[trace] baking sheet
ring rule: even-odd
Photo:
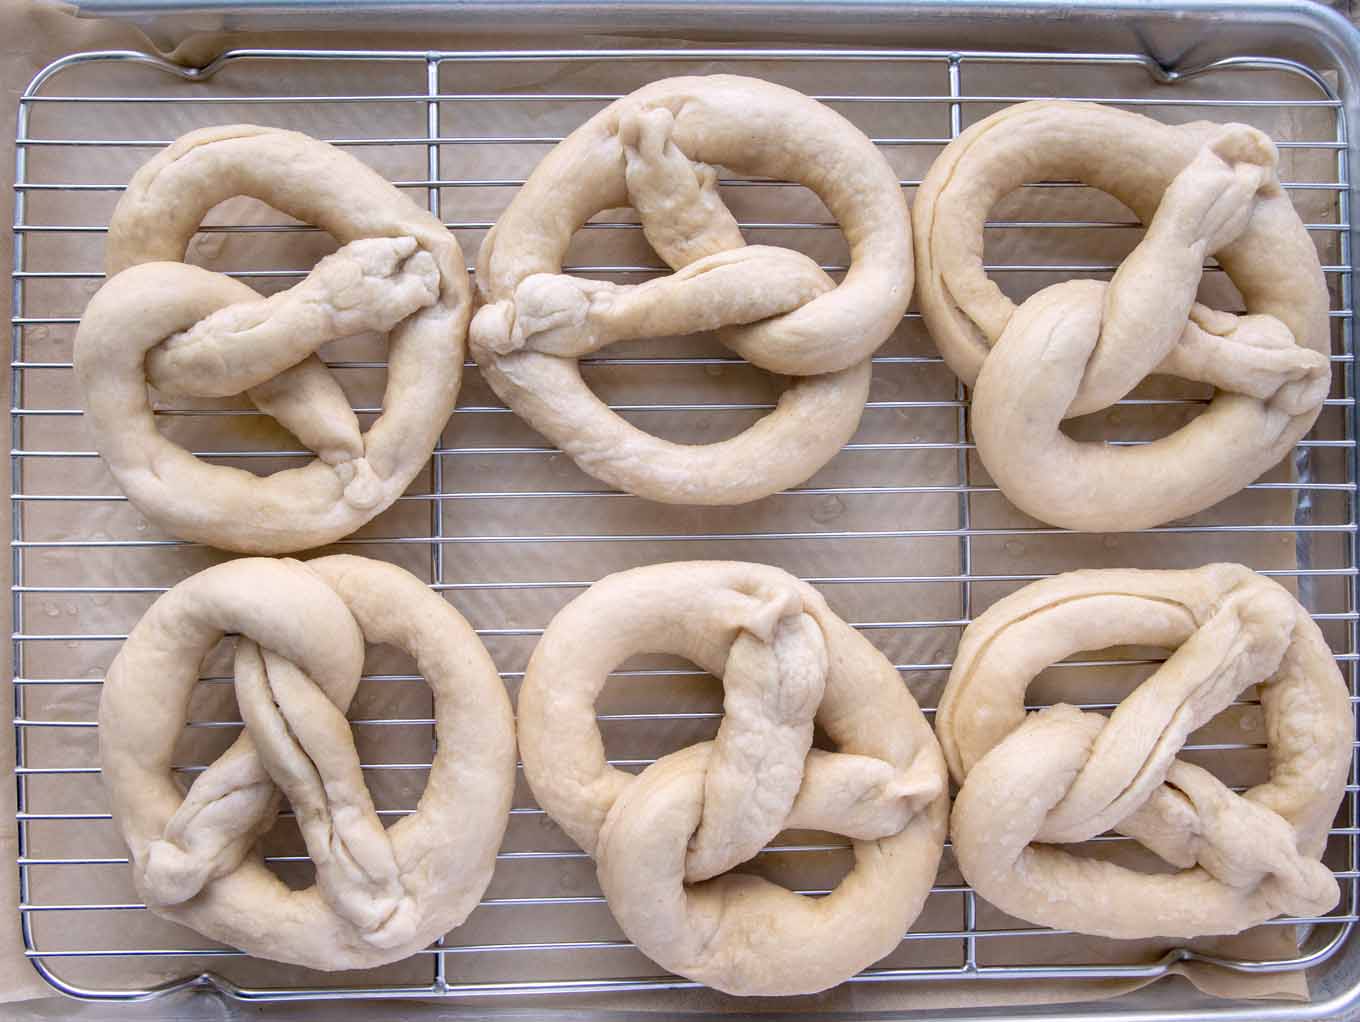
[[[440,527],[448,537],[485,537],[445,547],[443,579],[451,601],[479,628],[530,633],[488,635],[487,644],[513,691],[539,629],[578,588],[489,588],[495,582],[584,582],[639,563],[695,557],[752,558],[813,578],[956,576],[963,566],[956,536],[865,538],[843,534],[957,528],[956,493],[784,494],[740,509],[672,509],[621,496],[471,497],[442,501]],[[1230,558],[1264,570],[1297,566],[1295,534],[1285,531],[1141,536],[995,535],[972,540],[972,573],[1006,577],[1092,566],[1177,567]],[[34,136],[166,139],[203,124],[253,120],[344,138],[424,134],[424,103],[372,105],[114,104],[35,111]],[[539,446],[543,441],[499,404],[472,372],[444,440],[443,488],[447,492],[598,490],[562,455],[463,453],[462,448]],[[881,353],[904,361],[879,364],[858,443],[954,443],[958,427],[954,378],[935,356],[919,320],[908,319]],[[55,969],[77,985],[135,987],[209,968],[248,985],[428,983],[428,957],[366,973],[327,977],[244,958],[62,959]],[[595,368],[589,378],[610,401],[628,405],[771,401],[777,382],[744,366],[651,366]],[[223,556],[200,548],[30,550],[25,561],[30,585],[166,586]],[[845,619],[879,626],[918,621],[956,621],[1017,586],[1016,580],[972,583],[970,609],[958,582],[825,585],[824,592]],[[622,92],[662,74],[721,69],[699,61],[687,66],[516,65],[444,67],[442,91]],[[779,1007],[810,1009],[1028,1003],[1113,994],[1130,984],[851,986]],[[613,949],[450,953],[448,981],[656,975],[656,967],[634,951]],[[461,945],[621,939],[605,906],[482,907],[449,941]],[[36,913],[33,934],[42,948],[210,947],[194,934],[134,910]],[[846,451],[807,485],[823,489],[958,483],[957,450]],[[155,594],[28,595],[23,631],[79,636],[125,633]],[[815,94],[940,92],[940,68],[832,64],[741,67]],[[1139,69],[1069,72],[1017,67],[969,69],[974,94],[1163,95]],[[1137,239],[1134,230],[992,231],[988,260],[1008,263],[1114,263]],[[334,245],[324,234],[200,234],[191,258],[219,269],[306,268]],[[563,135],[599,105],[536,103],[443,105],[444,135]],[[25,522],[27,539],[144,540],[157,535],[125,502],[33,505]],[[978,962],[1150,961],[1169,945],[1051,937],[979,938]],[[504,859],[487,898],[599,894],[587,859]],[[718,709],[717,685],[699,676],[671,675],[611,682],[601,712]],[[74,904],[136,902],[125,865],[33,869],[31,902]],[[295,64],[263,85],[258,66],[229,66],[211,85],[213,95],[358,92],[353,68]],[[123,182],[154,149],[49,149],[30,153],[29,180]],[[263,417],[167,417],[166,429],[200,450],[294,448],[296,444]],[[28,644],[25,677],[98,680],[118,643],[75,638]],[[711,735],[716,720],[606,725],[610,756],[646,759]],[[527,174],[546,147],[442,146],[443,178],[512,178]],[[1147,668],[1055,669],[1033,690],[1034,700],[1115,701]],[[873,135],[947,135],[949,107],[859,103],[839,107]],[[149,69],[84,68],[62,76],[50,93],[201,93]],[[994,216],[1030,220],[1119,215],[1117,203],[1089,193],[1036,189],[1017,194]],[[32,824],[31,857],[125,855],[110,824]],[[26,487],[32,493],[118,494],[97,459],[28,459]],[[874,627],[870,636],[899,665],[948,665],[958,627]],[[1128,438],[1165,432],[1193,406],[1120,406],[1074,425],[1080,435]],[[726,198],[742,220],[825,219],[821,206],[800,189],[728,188]],[[386,720],[429,716],[428,692],[415,679],[365,682],[351,716]],[[428,754],[428,725],[361,725],[356,732],[365,763],[417,764]],[[671,438],[704,441],[729,435],[759,412],[635,412],[635,420]],[[1193,519],[1197,524],[1292,523],[1293,490],[1250,490]],[[80,774],[29,778],[31,807],[72,813],[107,810],[96,777]],[[96,270],[101,261],[97,234],[52,234],[30,242],[29,270]],[[94,729],[31,729],[29,765],[97,766]],[[104,224],[113,193],[33,193],[29,223]],[[97,684],[30,687],[24,713],[29,719],[93,720]],[[1197,966],[1189,970],[1203,990],[1239,996],[1303,996],[1301,975],[1245,976]],[[1233,113],[1284,138],[1331,138],[1331,111],[1267,106]],[[584,264],[654,262],[637,232],[583,231],[569,261]],[[759,867],[798,886],[828,886],[847,865],[845,852],[764,856]],[[40,416],[26,422],[25,449],[90,451],[92,444],[80,417]],[[1246,89],[1303,99],[1317,95],[1304,82],[1219,75],[1184,86],[1175,95],[1232,96]],[[30,284],[26,315],[73,315],[98,281],[64,280]],[[445,220],[491,221],[512,193],[492,187],[442,190]],[[1295,949],[1293,928],[1275,926],[1203,946],[1241,957],[1289,957]],[[564,1006],[751,1008],[707,991],[560,1003]],[[405,500],[360,533],[360,538],[430,535],[429,501]],[[541,815],[513,818],[505,852],[571,851],[571,844]],[[364,146],[352,150],[395,180],[425,177],[425,147]],[[425,776],[418,768],[369,771],[380,808],[412,806]],[[28,372],[26,405],[36,408],[76,408],[70,371]],[[845,257],[836,231],[751,231],[751,241],[794,245],[830,263]],[[423,66],[364,65],[363,93],[423,92]],[[958,965],[962,941],[909,939],[885,965]],[[1242,706],[1211,724],[1202,741],[1241,743],[1260,738],[1259,707]],[[1004,530],[1033,525],[995,494],[974,494],[969,509],[974,527]],[[1260,749],[1189,755],[1246,784],[1263,768]],[[71,327],[26,330],[28,360],[69,360]],[[343,549],[391,559],[432,578],[428,545],[373,543]],[[1287,150],[1285,179],[1323,181],[1334,178],[1331,152]],[[707,338],[611,348],[607,355],[722,356]],[[207,726],[186,731],[180,763],[207,763],[235,732]],[[961,928],[963,896],[934,895],[917,931]],[[808,533],[804,540],[727,538],[568,542],[507,537],[736,535]],[[195,720],[235,719],[229,684],[205,684],[195,702]],[[919,178],[939,147],[897,147],[887,151],[903,178]],[[358,406],[377,404],[382,375],[351,369],[340,376]],[[237,200],[214,213],[214,223],[278,223],[277,213]],[[1312,577],[1308,597],[1317,610],[1344,610],[1344,580]],[[903,672],[922,705],[933,706],[946,675],[942,667]],[[1335,220],[1335,191],[1295,192],[1307,222]],[[1344,495],[1317,490],[1309,513],[1317,524],[1347,521]],[[1305,552],[1315,565],[1343,563],[1342,536],[1313,534]],[[69,22],[27,10],[19,38],[39,30],[52,46]],[[1314,449],[1311,470],[1317,479],[1344,480],[1343,452]],[[371,337],[329,347],[330,359],[381,358],[381,343]],[[1000,279],[1017,299],[1064,274],[1014,273]],[[410,672],[399,656],[375,650],[369,670],[388,676]],[[283,822],[268,844],[276,854],[300,853],[296,832]],[[1194,394],[1188,385],[1155,380],[1139,396]],[[1214,280],[1203,297],[1236,308],[1231,288]],[[1318,434],[1341,436],[1341,408],[1328,408]],[[979,904],[979,927],[1019,926]],[[1348,649],[1344,622],[1324,623],[1336,649]],[[482,232],[458,231],[470,263]],[[1338,262],[1335,235],[1321,234],[1325,262]],[[10,996],[31,995],[18,961]],[[1190,120],[1204,111],[1175,107],[1157,115]],[[969,103],[965,125],[994,107]],[[978,464],[968,465],[969,482],[987,484]],[[629,667],[684,667],[653,659]],[[289,280],[254,280],[266,292]],[[205,671],[226,675],[225,659]],[[533,808],[522,788],[515,805]]]

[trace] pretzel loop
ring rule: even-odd
[[[700,562],[642,568],[603,579],[555,617],[534,654],[520,696],[520,733],[526,776],[543,808],[596,859],[600,882],[616,919],[639,948],[671,970],[731,993],[807,993],[833,985],[890,951],[920,909],[943,839],[945,792],[942,765],[923,718],[886,659],[830,612],[815,591],[776,569],[755,565]],[[635,777],[606,764],[592,706],[610,670],[625,657],[646,650],[682,655],[723,678],[725,714],[715,739],[663,757]],[[849,878],[828,897],[814,902],[745,874],[728,874],[785,829],[824,829],[854,838],[856,863]],[[822,724],[841,751],[812,750],[814,721]]]
[[[152,910],[255,954],[322,969],[367,967],[406,956],[462,921],[485,889],[508,814],[514,759],[509,703],[489,658],[467,623],[417,579],[394,566],[339,555],[307,563],[248,559],[219,564],[177,585],[151,607],[109,669],[100,706],[101,754],[117,820],[131,850],[136,885]],[[441,740],[427,789],[415,813],[385,830],[369,793],[345,713],[361,678],[365,638],[410,649],[435,692],[436,732]],[[171,778],[170,759],[201,658],[227,630],[239,631],[234,682],[245,731],[183,794]],[[292,893],[266,869],[254,847],[276,818],[282,794],[291,804],[317,876],[315,887]]]
[[[1314,423],[1330,387],[1328,298],[1315,248],[1276,177],[1277,150],[1264,134],[1241,124],[1164,126],[1141,116],[1085,104],[1041,102],[1018,105],[977,123],[951,145],[932,168],[918,198],[917,243],[922,262],[921,309],[946,361],[973,389],[973,429],[979,455],[1002,491],[1018,507],[1041,520],[1073,529],[1110,531],[1146,528],[1199,511],[1242,488],[1278,462]],[[1108,283],[1078,280],[1046,287],[1017,308],[984,273],[980,244],[985,216],[994,203],[1017,186],[1047,177],[1077,178],[1122,200],[1148,225],[1145,236]],[[1218,392],[1203,415],[1170,436],[1141,447],[1119,448],[1072,441],[1059,428],[1063,419],[1100,410],[1123,398],[1150,373],[1170,374],[1213,385]],[[1205,261],[1214,255],[1244,296],[1249,314],[1233,316],[1195,302]]]
[[[1010,913],[1042,924],[1114,937],[1185,937],[1239,931],[1279,914],[1312,915],[1328,911],[1340,897],[1336,880],[1318,859],[1345,783],[1350,746],[1346,691],[1317,627],[1284,589],[1238,565],[1214,565],[1190,572],[1082,571],[1036,583],[1001,601],[976,620],[965,635],[936,719],[941,743],[960,789],[951,827],[960,867],[979,893]],[[1025,717],[1024,689],[1042,667],[1074,652],[1119,644],[1177,646],[1168,660],[1106,717],[1060,704]],[[1239,796],[1203,769],[1175,757],[1187,738],[1254,685],[1260,685],[1272,750],[1271,780]],[[1172,875],[1148,875],[1041,846],[1086,841],[1110,830],[1133,837],[1182,872]]]
[[[910,296],[912,271],[907,211],[895,176],[869,140],[837,114],[789,89],[750,79],[714,76],[659,81],[614,103],[566,139],[537,168],[485,241],[479,256],[478,284],[486,303],[473,320],[470,339],[475,358],[500,397],[593,475],[633,493],[670,503],[731,504],[757,499],[806,479],[840,449],[856,428],[867,394],[871,355],[900,321]],[[669,443],[643,432],[611,412],[582,382],[576,360],[615,342],[714,330],[721,341],[760,368],[795,377],[772,414],[732,440],[697,446]],[[851,250],[851,267],[839,286],[810,258],[789,250],[747,243],[716,187],[718,164],[744,172],[792,178],[815,190],[842,226]],[[627,204],[636,209],[647,241],[674,272],[657,280],[626,286],[563,275],[561,262],[573,234],[596,213]]]
[[[353,531],[396,499],[423,465],[454,405],[461,373],[461,346],[472,299],[457,243],[434,217],[418,208],[375,172],[335,148],[294,132],[243,125],[192,131],[136,173],[110,223],[107,260],[110,279],[91,301],[76,336],[75,365],[100,452],[132,502],[175,535],[238,551],[274,553],[321,545]],[[189,243],[211,207],[235,195],[252,195],[329,232],[343,244],[291,289],[266,298],[232,278],[184,264]],[[311,465],[261,478],[239,469],[206,465],[158,433],[146,391],[148,382],[168,395],[226,397],[242,393],[319,455]],[[389,332],[389,377],[383,412],[365,432],[342,389],[316,354],[325,343],[370,331]]]

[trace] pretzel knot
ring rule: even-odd
[[[943,763],[929,726],[891,664],[861,636],[833,614],[815,590],[777,569],[753,564],[692,561],[641,568],[604,578],[556,615],[532,658],[518,699],[520,739],[526,777],[543,809],[596,860],[600,883],[617,922],[639,949],[670,970],[734,994],[814,993],[840,982],[892,951],[921,909],[942,851],[947,800]],[[593,706],[611,670],[641,651],[681,655],[723,680],[725,714],[715,739],[660,758],[636,777],[607,764]],[[855,867],[835,891],[823,899],[805,898],[751,874],[730,873],[786,829],[821,829],[854,838]],[[812,750],[814,722],[821,725],[840,751]]]
[[[978,893],[1008,913],[1040,924],[1118,938],[1183,937],[1237,932],[1281,914],[1311,916],[1329,911],[1339,900],[1338,883],[1319,859],[1344,790],[1350,759],[1352,724],[1346,687],[1317,625],[1283,588],[1239,565],[1217,564],[1190,571],[1091,570],[1073,572],[1027,586],[984,612],[965,632],[936,720],[943,751],[959,788],[950,828],[960,869]],[[1040,670],[1073,653],[1120,644],[1175,648],[1169,659],[1106,717],[1060,704],[1025,717],[1023,693]],[[1270,779],[1238,795],[1204,769],[1175,757],[1189,735],[1258,684],[1270,749]],[[1086,841],[1110,830],[1132,837],[1181,872],[1150,876],[1114,863],[1081,858],[1047,845]]]
[[[142,512],[175,535],[245,552],[275,553],[322,545],[351,532],[393,503],[423,466],[454,406],[461,374],[462,344],[472,297],[458,245],[442,225],[365,165],[333,147],[295,132],[237,126],[192,131],[136,173],[110,223],[107,260],[110,279],[91,301],[76,336],[75,365],[100,452],[119,483]],[[294,287],[265,299],[238,280],[183,263],[190,242],[208,210],[233,195],[251,195],[328,231],[343,243]],[[244,394],[318,455],[312,465],[262,478],[239,469],[206,465],[158,433],[147,393],[148,383],[167,396],[223,397]],[[365,433],[339,384],[315,353],[324,343],[370,331],[391,332],[388,388],[382,414]]]
[[[488,884],[507,817],[515,764],[509,701],[485,649],[458,613],[413,576],[391,565],[340,555],[309,562],[245,559],[217,565],[177,585],[153,604],[109,669],[100,705],[100,750],[116,818],[131,849],[136,886],[152,910],[250,952],[315,968],[358,968],[398,960],[462,922]],[[345,715],[360,680],[366,639],[397,644],[414,653],[435,694],[439,748],[417,812],[386,830],[374,808]],[[246,731],[181,794],[168,766],[201,661],[226,631],[241,632],[235,655],[235,690]],[[317,874],[314,888],[292,893],[266,869],[254,846],[277,818],[282,796],[289,800]]]
[[[973,390],[972,427],[980,458],[1007,498],[1035,518],[1067,528],[1091,531],[1137,530],[1195,513],[1240,490],[1282,459],[1315,422],[1330,387],[1328,296],[1315,247],[1277,178],[1277,149],[1263,133],[1241,124],[1166,126],[1138,115],[1086,104],[1044,101],[1013,106],[974,125],[948,147],[930,171],[917,199],[917,252],[922,264],[921,312],[948,363]],[[984,220],[995,202],[1028,181],[1072,177],[1119,198],[1148,226],[1144,237],[1108,283],[1080,279],[1046,287],[1017,308],[986,275],[981,257]],[[1217,394],[1203,414],[1173,434],[1142,447],[1116,447],[1073,441],[1060,430],[1062,419],[1098,411],[1123,398],[1151,372],[1214,385]],[[1248,315],[1230,315],[1195,302],[1206,257],[1214,256],[1244,297]]]
[[[912,290],[910,222],[897,177],[870,141],[839,114],[792,90],[754,79],[716,76],[658,81],[614,103],[573,133],[540,163],[486,239],[478,258],[478,286],[486,302],[473,320],[470,337],[473,353],[496,394],[592,475],[632,493],[669,503],[730,504],[754,500],[805,480],[832,457],[855,431],[868,393],[871,355],[900,322]],[[671,444],[630,425],[595,397],[580,377],[577,359],[620,341],[690,333],[716,330],[722,342],[762,369],[795,377],[772,413],[736,438],[708,445]],[[850,246],[851,268],[839,286],[809,257],[784,248],[746,244],[736,220],[719,195],[715,165],[803,183],[817,194],[838,221]],[[646,240],[675,273],[633,287],[563,275],[562,260],[575,232],[598,212],[627,205],[637,211]]]

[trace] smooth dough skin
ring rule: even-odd
[[[95,443],[115,479],[140,511],[172,535],[243,553],[281,553],[324,545],[354,531],[394,502],[426,463],[456,403],[471,307],[471,289],[458,243],[440,222],[368,167],[340,150],[294,131],[240,125],[199,129],[180,138],[137,172],[111,218],[106,259],[109,280],[91,300],[77,332],[73,360]],[[342,245],[294,288],[266,299],[236,279],[183,263],[190,242],[211,207],[236,195],[249,195],[332,234]],[[159,433],[147,385],[174,396],[226,396],[244,393],[319,456],[308,465],[262,477],[237,468],[206,464]],[[340,387],[314,352],[329,341],[372,330],[390,331],[388,381],[379,417],[364,431]]]
[[[491,386],[506,403],[593,476],[628,492],[664,503],[723,505],[752,501],[805,481],[835,455],[855,432],[868,394],[871,356],[901,321],[911,295],[913,274],[909,216],[896,175],[870,140],[839,114],[796,91],[752,78],[717,75],[659,80],[610,105],[570,135],[539,164],[481,245],[477,285],[485,303],[471,325],[471,350]],[[674,444],[644,432],[611,411],[582,381],[577,359],[618,341],[708,331],[763,370],[793,376],[773,412],[733,439],[706,445]],[[791,250],[748,244],[718,193],[716,165],[741,173],[798,181],[817,193],[841,228],[850,249],[850,268],[838,286],[811,259]],[[574,233],[600,211],[632,205],[652,247],[675,273],[632,287],[563,275],[563,259]]]
[[[324,970],[369,968],[408,957],[464,921],[489,884],[508,816],[516,771],[512,709],[496,668],[475,633],[457,611],[416,577],[391,564],[341,554],[307,562],[251,558],[228,561],[187,578],[156,600],[129,636],[105,678],[99,712],[100,761],[116,824],[130,849],[135,887],[153,912],[259,957]],[[411,654],[433,691],[438,747],[418,809],[386,830],[373,808],[345,713],[363,670],[365,641],[399,647]],[[174,779],[171,761],[203,659],[226,633],[239,633],[235,671],[236,695],[246,727],[238,740],[183,792]],[[318,879],[306,890],[291,890],[268,869],[255,844],[272,827],[283,795],[292,804]]]
[[[942,850],[948,801],[944,764],[930,727],[895,669],[865,638],[832,613],[818,592],[777,568],[739,562],[683,562],[653,565],[605,577],[562,610],[551,622],[531,659],[517,704],[525,775],[540,805],[597,863],[599,881],[619,925],[639,949],[673,972],[735,995],[788,995],[816,992],[836,985],[888,954],[899,944],[930,892]],[[683,656],[724,681],[724,716],[716,739],[663,757],[636,776],[608,765],[593,706],[612,669],[643,651]],[[853,838],[854,866],[830,895],[804,897],[753,875],[732,872],[784,829],[826,830]],[[822,727],[839,751],[811,750],[814,724]]]
[[[959,867],[977,893],[1008,914],[1037,924],[1113,938],[1191,937],[1239,932],[1279,915],[1323,915],[1337,904],[1340,892],[1331,871],[1319,861],[1347,781],[1354,727],[1346,686],[1317,624],[1284,588],[1239,564],[1215,564],[1183,571],[1082,570],[1034,583],[997,602],[966,629],[936,719],[939,738],[958,790],[950,830]],[[1040,670],[1075,653],[1126,644],[1174,649],[1170,658],[1107,717],[1059,704],[1026,716],[1025,690]],[[1270,779],[1238,795],[1205,770],[1176,757],[1186,738],[1254,685],[1260,693],[1269,747]],[[1110,862],[1073,855],[1054,846],[1085,841],[1111,829],[1135,839],[1179,871],[1148,875]]]
[[[1329,298],[1315,246],[1277,178],[1277,151],[1265,134],[1244,125],[1200,122],[1177,126],[1094,104],[1042,101],[1010,107],[973,125],[945,149],[920,188],[914,212],[921,312],[945,361],[974,390],[971,422],[980,458],[1002,491],[1017,507],[1044,522],[1085,532],[1146,529],[1202,510],[1238,491],[1278,463],[1314,424],[1330,388]],[[1108,283],[1079,279],[1044,288],[1017,308],[985,274],[982,231],[990,208],[1023,183],[1053,179],[1076,179],[1119,198],[1147,227],[1146,235]],[[1173,434],[1144,446],[1118,447],[1073,441],[1060,430],[1062,419],[1099,410],[1121,399],[1151,372],[1213,384],[1217,394],[1205,412]],[[1247,315],[1235,316],[1195,302],[1204,264],[1211,256],[1222,266],[1245,300]]]

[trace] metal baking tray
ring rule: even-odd
[[[1354,31],[1334,14],[1309,4],[954,4],[534,5],[534,27],[703,40],[586,50],[472,47],[456,51],[234,50],[197,69],[130,52],[77,53],[43,69],[20,98],[15,194],[12,347],[13,640],[22,920],[29,958],[55,990],[84,1000],[152,1002],[127,1009],[131,1017],[171,1017],[192,993],[239,1001],[445,997],[480,1015],[510,1003],[569,1013],[582,995],[612,994],[643,1012],[651,994],[694,985],[639,971],[640,956],[607,928],[599,890],[562,894],[564,871],[590,869],[521,791],[500,867],[515,874],[513,897],[491,892],[478,915],[533,912],[514,940],[481,941],[469,923],[391,980],[380,971],[344,985],[234,980],[232,949],[138,941],[148,913],[134,902],[99,896],[99,878],[127,872],[107,815],[87,808],[99,774],[87,742],[50,738],[94,731],[90,703],[99,675],[84,666],[112,656],[123,633],[81,628],[113,600],[147,601],[178,578],[150,557],[197,565],[207,551],[119,528],[131,521],[123,497],[89,467],[94,453],[69,443],[79,410],[70,378],[69,339],[98,273],[106,215],[131,170],[176,134],[242,111],[265,123],[284,109],[316,119],[323,135],[361,156],[418,168],[394,178],[460,234],[467,256],[533,161],[568,130],[545,111],[568,108],[575,124],[609,100],[663,74],[726,70],[786,79],[859,121],[893,157],[930,156],[978,115],[1037,94],[1026,82],[1061,71],[1065,94],[1117,103],[1157,117],[1245,119],[1269,109],[1327,129],[1277,134],[1284,152],[1325,153],[1325,173],[1285,181],[1293,194],[1313,197],[1309,218],[1333,291],[1335,389],[1319,427],[1296,450],[1291,475],[1255,484],[1248,496],[1281,489],[1294,496],[1292,524],[1257,522],[1229,501],[1222,514],[1153,530],[1144,541],[1172,557],[1188,543],[1230,543],[1249,564],[1254,543],[1289,542],[1298,566],[1284,571],[1326,630],[1357,700],[1356,444],[1353,339],[1352,126],[1360,115],[1360,51]],[[635,499],[601,490],[518,424],[470,377],[427,476],[388,515],[339,547],[416,566],[472,619],[513,685],[534,639],[560,602],[616,566],[687,557],[743,557],[782,564],[823,587],[924,692],[943,679],[960,628],[999,591],[1090,560],[1061,529],[989,524],[999,497],[970,458],[966,395],[943,368],[915,315],[876,360],[876,377],[916,379],[903,397],[872,395],[864,426],[832,472],[752,509],[699,515],[658,507],[641,532],[616,511]],[[1313,1001],[1282,1006],[1212,1001],[1178,982],[1075,1008],[1007,1008],[1010,1017],[1341,1018],[1360,1002],[1358,780],[1354,774],[1329,850],[1344,896],[1333,915],[1307,922],[1302,952],[1264,962],[1207,956],[1239,971],[1309,970]],[[963,884],[943,878],[899,955],[851,982],[896,985],[905,1014],[915,984],[946,980],[978,984],[1157,977],[1196,953],[1174,949],[1155,962],[1048,961],[1048,931],[989,923],[987,908]],[[685,400],[617,401],[629,415],[662,417],[675,431],[763,411],[768,402],[704,400],[704,376],[741,370],[740,360],[718,351],[648,347],[591,359],[591,378],[606,390],[640,370],[665,374]],[[576,271],[636,282],[657,270],[637,254],[633,224],[601,223]],[[422,777],[419,751],[428,752],[428,711],[399,702],[400,710],[355,720],[359,732],[412,729],[412,756],[367,764],[370,776]],[[761,218],[758,197],[781,183],[734,179],[731,188],[753,195],[747,228],[809,252],[834,225],[814,218]],[[866,620],[852,614],[857,600],[883,592],[952,591],[953,614]],[[694,741],[716,726],[712,706],[672,704],[604,714],[611,727],[663,720]],[[1063,275],[1107,276],[1116,262],[1066,265],[1056,257],[991,267],[1021,294]],[[478,33],[522,33],[518,4],[451,5],[436,24]],[[1137,226],[1117,214],[1096,220],[996,219],[998,232],[1129,232]],[[79,134],[70,123],[98,104],[143,112],[140,132]],[[261,439],[207,452],[230,463],[277,466],[302,453]],[[499,107],[544,104],[544,130],[505,138],[487,129]],[[304,227],[216,218],[201,238],[268,233],[291,245]],[[259,3],[237,12],[251,28],[306,21],[305,5]],[[798,864],[836,855],[835,845],[786,842],[770,850],[797,886]],[[426,6],[372,4],[352,16],[411,28],[430,16]],[[266,290],[287,286],[306,271],[286,263],[235,268],[235,274]],[[271,92],[272,71],[283,63],[321,69],[308,95]],[[74,936],[93,917],[129,919],[124,943],[87,945]],[[143,958],[184,963],[165,984],[125,983],[122,972]],[[239,423],[242,410],[167,406],[166,423]],[[79,181],[54,175],[50,153],[75,149],[91,154]],[[380,357],[330,357],[338,373],[382,379]],[[1041,570],[997,570],[998,555],[1034,543]],[[699,673],[665,665],[621,672],[671,686]],[[589,566],[575,575],[533,570],[545,549]],[[45,854],[54,827],[76,832],[87,854]],[[1094,74],[1125,76],[1132,94],[1093,92]],[[229,705],[193,724],[234,736]],[[956,559],[951,571],[910,570],[944,548]],[[376,108],[392,125],[378,134],[351,128]],[[543,507],[497,530],[498,507]],[[70,508],[83,509],[108,532],[70,528]],[[1197,752],[1232,757],[1251,743],[1208,742]],[[369,688],[416,680],[391,670],[365,677]],[[568,952],[589,969],[567,976],[552,962]],[[402,813],[400,792],[375,793],[382,811]],[[147,93],[146,81],[178,79],[173,95]],[[929,527],[914,527],[919,500],[932,500]],[[617,761],[640,768],[659,752],[647,750]],[[847,68],[877,84],[846,90]],[[306,856],[275,855],[285,870]],[[129,14],[156,7],[117,2]],[[465,561],[488,567],[469,578]]]

